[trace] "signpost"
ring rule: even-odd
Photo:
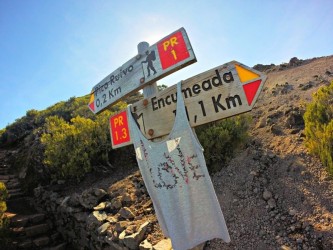
[[[184,97],[187,114],[191,127],[194,127],[250,111],[256,102],[266,80],[265,75],[236,61],[232,61],[182,81],[182,93]],[[180,69],[195,62],[196,59],[185,29],[181,28],[149,47],[148,43],[141,43],[138,55],[134,57],[114,71],[93,87],[88,106],[93,113],[98,113],[134,92],[139,90]],[[160,138],[170,133],[175,120],[177,96],[176,84],[160,92],[149,95],[145,95],[145,99],[136,103],[131,106],[132,114],[144,135],[150,139]],[[127,118],[127,109],[110,117],[110,130],[113,148],[123,147],[132,143]]]
[[[120,67],[111,73],[96,85],[92,89],[90,100],[88,106],[93,113],[98,113],[132,93],[141,89],[147,85],[156,81],[184,67],[196,62],[196,58],[185,30],[186,29],[182,28],[167,36],[148,48],[144,54],[139,54],[131,59]]]
[[[187,118],[190,122],[191,127],[195,127],[204,124],[250,111],[256,102],[266,80],[266,76],[260,72],[246,66],[236,61],[232,61],[192,77],[182,82],[182,93],[184,97],[187,114]],[[163,136],[169,134],[172,128],[174,122],[176,110],[176,85],[174,85],[142,101],[140,101],[132,105],[132,112],[138,123],[142,132],[147,138],[151,139]],[[118,148],[130,144],[130,141],[123,143],[118,140],[116,144],[112,141],[112,148]],[[113,115],[110,120],[112,122]]]

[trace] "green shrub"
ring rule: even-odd
[[[55,178],[75,178],[79,181],[85,174],[91,171],[93,166],[102,165],[111,167],[109,159],[109,154],[112,149],[110,139],[109,124],[108,120],[111,113],[110,111],[105,111],[98,115],[95,120],[88,119],[78,116],[71,119],[69,123],[57,116],[53,116],[46,118],[45,131],[41,138],[41,142],[45,147],[45,158],[44,163],[50,167],[53,172]]]
[[[322,162],[324,166],[326,166],[330,174],[333,175],[333,80],[330,85],[320,88],[313,96],[313,101],[307,105],[305,115],[304,113],[305,129],[305,134],[306,136],[305,143],[310,153],[318,156]]]
[[[5,132],[5,128],[4,128],[0,130],[0,139],[2,136]]]
[[[96,115],[88,108],[90,94],[82,97],[72,97],[65,101],[58,102],[44,110],[37,111],[33,109],[26,111],[26,115],[18,119],[4,128],[0,130],[0,148],[9,148],[16,147],[19,149],[17,154],[14,154],[8,158],[10,164],[13,171],[24,173],[25,177],[22,183],[24,190],[30,192],[39,184],[43,185],[49,183],[50,179],[63,178],[72,178],[81,179],[85,173],[93,170],[102,171],[109,171],[111,164],[117,165],[117,160],[122,156],[132,156],[132,151],[125,149],[111,150],[108,120],[111,113],[126,108],[127,104],[122,101],[119,102],[100,114]],[[126,98],[126,101],[133,102],[143,98],[141,94],[138,92]],[[43,136],[44,144],[41,138]]]
[[[246,141],[247,137],[247,133],[249,124],[251,120],[249,116],[245,115],[242,115],[230,118],[220,121],[200,126],[196,130],[198,138],[204,149],[204,153],[208,169],[212,173],[220,170],[233,156],[236,150]]]
[[[44,110],[38,111],[33,109],[27,111],[25,116],[17,119],[10,125],[6,126],[5,130],[0,133],[0,144],[3,144],[3,146],[9,146],[22,141],[22,140],[34,130],[44,125],[46,118],[52,116],[57,116],[62,118],[68,122],[74,117],[78,116],[77,110],[80,110],[80,113],[91,117],[93,116],[93,113],[89,110],[87,106],[89,98],[87,95],[83,97],[77,97],[79,98],[72,97],[68,100],[59,102],[51,106]]]
[[[7,217],[5,215],[6,209],[7,211],[6,200],[8,196],[8,195],[6,187],[3,182],[0,182],[0,239],[3,239],[7,234],[8,232],[9,221]],[[0,241],[1,243],[1,240]]]

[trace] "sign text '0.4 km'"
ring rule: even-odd
[[[132,93],[141,89],[147,85],[160,79],[165,76],[170,74],[186,66],[196,62],[196,59],[185,29],[182,28],[167,36],[148,48],[143,55],[139,54],[131,59],[116,70],[111,73],[96,85],[92,89],[90,100],[88,106],[93,113],[98,113]]]
[[[182,93],[184,98],[187,114],[191,127],[194,127],[250,111],[256,102],[266,80],[266,76],[260,72],[244,65],[236,61],[232,61],[197,75],[186,80],[182,81]],[[142,101],[137,102],[131,106],[133,116],[136,120],[143,134],[150,139],[161,137],[170,133],[175,119],[177,97],[176,85],[174,85]],[[131,143],[130,138],[124,143],[118,139],[111,135],[112,139],[112,146],[115,148],[124,146]],[[125,131],[128,132],[128,127]]]

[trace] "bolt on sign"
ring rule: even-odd
[[[140,90],[145,86],[162,78],[184,67],[196,62],[196,58],[184,27],[178,30],[167,36],[148,48],[144,54],[139,54],[131,59],[120,67],[111,73],[96,85],[92,88],[90,100],[88,106],[93,113],[98,113],[134,92]]]
[[[187,119],[189,120],[191,127],[194,127],[250,111],[256,102],[265,82],[267,77],[260,72],[244,65],[236,61],[232,61],[182,81],[182,93],[184,98],[187,114]],[[150,139],[157,138],[169,134],[173,126],[176,112],[177,92],[176,84],[142,101],[137,102],[131,106],[132,113],[140,127],[143,134]],[[116,145],[112,144],[113,148],[129,145],[120,143]]]

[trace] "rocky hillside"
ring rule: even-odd
[[[304,125],[302,117],[305,104],[311,100],[311,96],[319,87],[330,83],[333,78],[333,56],[304,61],[304,63],[294,64],[295,60],[283,66],[274,66],[266,69],[268,73],[268,80],[255,108],[252,112],[254,119],[251,131],[251,140],[244,151],[231,161],[227,167],[212,177],[213,182],[230,230],[232,240],[230,244],[225,244],[219,240],[214,240],[208,243],[207,249],[333,249],[333,182],[317,159],[309,155],[303,144],[304,136],[303,131]]]
[[[268,78],[264,88],[252,113],[253,119],[248,143],[227,166],[211,177],[227,223],[231,238],[231,243],[227,244],[221,240],[215,239],[208,241],[203,248],[208,250],[237,249],[333,249],[333,181],[319,161],[308,153],[303,143],[304,137],[303,131],[304,125],[303,117],[305,106],[311,99],[313,93],[321,86],[329,84],[333,79],[333,56],[305,60],[293,58],[287,63],[280,65],[255,65],[256,69],[267,72]],[[36,201],[40,212],[48,212],[54,224],[66,240],[81,248],[86,247],[90,249],[137,249],[140,243],[141,249],[169,249],[156,219],[152,205],[139,172],[134,168],[111,175],[98,175],[82,182],[79,186],[69,183],[35,189]]]

